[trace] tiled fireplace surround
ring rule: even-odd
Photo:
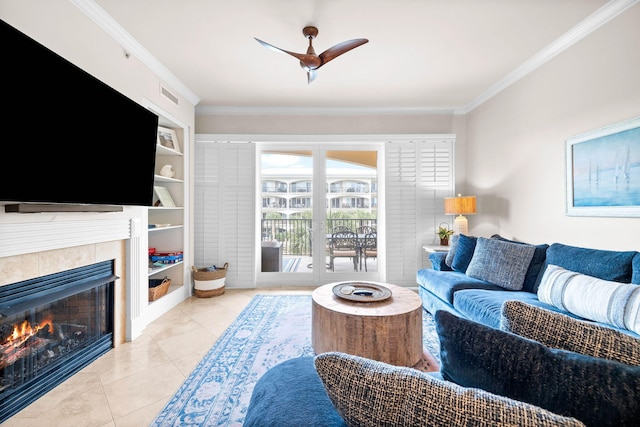
[[[134,251],[127,250],[131,245],[135,246],[137,238],[131,236],[131,220],[127,218],[114,218],[80,221],[59,221],[40,223],[0,224],[0,286],[99,262],[114,259],[115,274],[120,278],[115,282],[114,321],[114,346],[123,343],[127,336],[127,314],[127,298],[137,299],[136,292],[127,294],[127,254]],[[139,264],[133,256],[131,264]]]

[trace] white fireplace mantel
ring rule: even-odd
[[[122,217],[121,218],[99,219],[64,221],[9,223],[0,223],[0,257],[5,257],[45,251],[118,240],[125,240],[130,238],[131,234],[130,218]]]

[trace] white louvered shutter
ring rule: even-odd
[[[443,198],[453,195],[454,187],[453,154],[453,139],[440,139],[435,140],[400,142],[391,142],[385,145],[386,221],[387,248],[386,281],[403,286],[416,286],[416,271],[421,268],[422,246],[427,243],[432,244],[436,238],[435,233],[439,224],[443,222],[451,222],[451,218],[444,215],[444,205]]]
[[[195,149],[194,210],[194,226],[195,264],[199,267],[229,263],[226,279],[226,287],[253,287],[255,283],[255,244],[254,240],[255,216],[255,144],[237,144],[196,140]]]

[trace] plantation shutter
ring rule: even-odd
[[[387,261],[386,266],[386,281],[400,286],[416,286],[416,272],[422,267],[423,245],[434,243],[437,238],[435,234],[440,223],[445,222],[451,223],[451,218],[444,215],[444,205],[443,198],[452,196],[454,191],[453,150],[454,139],[450,138],[434,138],[420,141],[390,142],[385,145],[385,195],[386,217],[385,221],[387,241],[386,246]]]
[[[255,145],[248,143],[240,144],[212,141],[205,141],[201,138],[195,142],[194,187],[194,263],[200,267],[229,263],[225,284],[229,287],[252,287],[256,284],[254,278],[255,264],[255,244],[254,240],[255,218]]]

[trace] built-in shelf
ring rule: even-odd
[[[159,224],[164,226],[154,228],[148,227],[147,232],[148,248],[155,248],[158,253],[167,252],[182,252],[182,261],[148,269],[148,277],[154,279],[161,278],[166,275],[171,280],[170,291],[181,289],[188,295],[187,287],[190,274],[184,262],[188,257],[188,233],[184,224],[187,223],[185,204],[187,195],[185,177],[187,168],[183,153],[158,144],[156,148],[156,163],[154,179],[154,204],[158,203],[161,197],[164,201],[169,196],[174,206],[157,206],[149,207],[147,211],[147,218],[148,226]],[[185,129],[165,117],[161,117],[160,123],[163,132],[173,132],[172,138],[182,150],[189,144],[185,144]],[[175,175],[172,177],[168,177],[159,173],[169,166]],[[150,304],[166,298],[166,295]]]
[[[153,205],[161,199],[167,204],[175,206],[149,206],[138,212],[143,216],[132,227],[136,235],[128,246],[137,254],[135,270],[131,268],[132,274],[137,279],[137,283],[132,283],[132,302],[130,307],[132,322],[127,335],[133,339],[139,336],[147,325],[191,296],[192,288],[191,264],[193,263],[190,212],[190,175],[189,171],[191,130],[189,124],[145,98],[145,106],[158,115],[159,133],[155,156]],[[148,298],[149,280],[166,277],[172,281],[166,294],[151,302]],[[182,258],[176,258],[179,262],[164,264],[151,269],[150,248],[155,249],[155,254],[178,252],[182,252]],[[167,143],[167,133],[176,144],[177,150],[169,149],[161,144]],[[161,225],[161,227],[148,228],[151,225]]]
[[[175,267],[182,266],[183,262],[184,261],[182,261],[171,264],[165,264],[164,266],[155,268],[149,268],[149,272],[148,275],[151,276],[155,275],[162,272],[165,272]],[[182,285],[181,282],[180,285]]]
[[[181,225],[169,225],[171,226],[159,227],[152,227],[154,228],[149,227],[148,232],[152,233],[153,232],[158,232],[166,230],[177,229],[181,229],[185,226]]]
[[[154,177],[155,182],[170,183],[183,183],[184,181],[180,179],[173,178],[167,177],[160,175],[155,175],[155,179]]]
[[[158,144],[156,148],[156,155],[165,155],[176,156],[180,156],[184,155],[182,153],[172,149],[163,146],[159,144]]]

